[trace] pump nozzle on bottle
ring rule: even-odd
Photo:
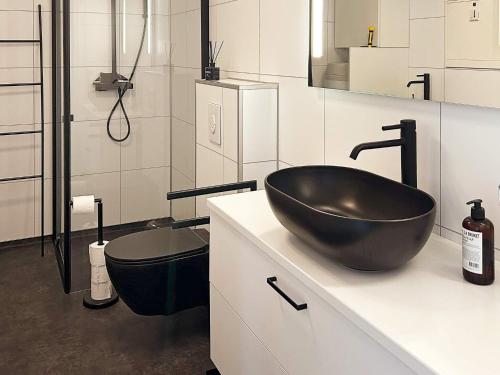
[[[471,217],[475,220],[484,220],[485,218],[485,210],[482,206],[483,201],[480,199],[476,199],[471,201],[467,202],[467,205],[473,205],[475,206],[471,208]]]

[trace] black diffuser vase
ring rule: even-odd
[[[219,55],[224,44],[224,41],[218,46],[216,42],[209,41],[209,65],[205,69],[205,79],[208,81],[214,81],[220,79],[220,68],[216,66],[217,59]]]
[[[210,63],[209,66],[205,67],[205,79],[209,81],[218,80],[220,79],[220,68],[215,66],[215,63]]]

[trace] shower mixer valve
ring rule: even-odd
[[[132,79],[136,70],[142,50],[146,33],[147,23],[149,16],[149,11],[148,0],[144,0],[144,26],[139,51],[131,74],[128,78],[118,73],[117,52],[117,4],[117,0],[111,0],[111,27],[112,31],[111,36],[111,48],[112,68],[110,73],[101,72],[99,77],[92,83],[97,91],[115,91],[119,90],[123,93],[133,88]]]
[[[93,82],[96,91],[115,91],[118,89],[125,91],[133,89],[133,83],[126,77],[115,72],[113,73],[107,73],[101,72],[99,77]]]

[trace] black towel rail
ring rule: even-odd
[[[0,39],[0,44],[21,44],[28,43],[39,44],[39,56],[40,82],[8,83],[0,83],[0,88],[7,87],[31,87],[40,86],[40,130],[5,132],[0,132],[0,136],[16,136],[32,134],[39,134],[41,137],[40,143],[41,147],[40,164],[40,174],[2,178],[0,179],[0,183],[40,179],[40,225],[41,255],[43,258],[45,251],[44,245],[45,243],[45,227],[44,223],[45,211],[45,205],[44,201],[45,191],[44,175],[45,167],[45,117],[44,78],[43,49],[42,16],[42,10],[41,5],[38,5],[38,17],[39,39]]]

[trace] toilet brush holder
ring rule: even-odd
[[[94,199],[91,197],[79,197],[74,199],[71,204],[76,213],[79,209],[74,206],[77,198],[81,201],[86,200],[93,199],[93,205],[97,203],[98,225],[98,241],[89,245],[89,255],[91,267],[91,289],[85,292],[83,298],[83,304],[86,308],[93,309],[102,309],[113,305],[118,302],[119,298],[112,286],[107,272],[104,253],[104,249],[108,242],[104,241],[103,228],[103,204],[101,199]],[[84,202],[88,209],[80,211],[88,213],[93,211],[87,207],[91,202]],[[77,206],[82,206],[80,202]]]

